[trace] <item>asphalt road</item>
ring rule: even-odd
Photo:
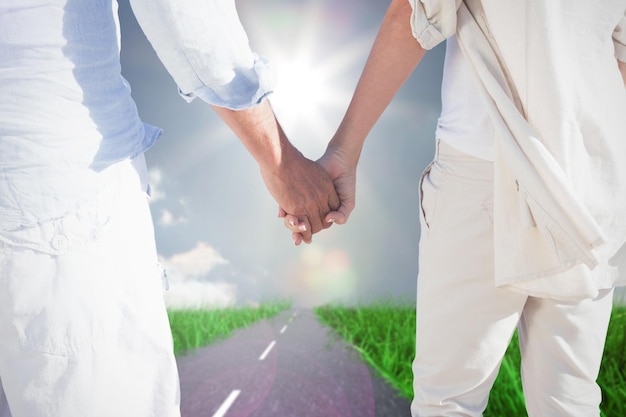
[[[311,310],[288,310],[273,318],[236,331],[229,339],[215,343],[178,359],[178,365],[181,378],[181,411],[183,417],[410,417],[409,401],[398,396],[397,392],[365,364],[358,353],[328,328],[321,325]]]

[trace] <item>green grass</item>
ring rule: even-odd
[[[406,398],[412,399],[412,378],[411,363],[413,359],[415,342],[415,307],[409,304],[397,305],[384,303],[365,307],[353,308],[337,306],[322,306],[314,310],[322,322],[331,327],[347,341],[355,346],[362,354],[365,360],[385,378]],[[626,307],[615,307],[613,311],[606,343],[605,352],[598,381],[603,393],[602,417],[619,417],[626,416]],[[521,417],[526,415],[519,370],[521,362],[517,337],[514,337],[506,353],[490,396],[489,403],[483,416],[488,417],[514,416]]]
[[[409,305],[394,305],[386,303],[382,303],[360,308],[352,308],[333,306],[324,306],[316,308],[315,312],[321,322],[333,328],[347,341],[360,351],[366,361],[384,377],[407,398],[412,398],[412,376],[411,363],[414,355],[415,335],[415,308]]]
[[[598,382],[602,389],[603,393],[603,400],[601,408],[603,412],[603,417],[609,417],[626,416],[626,306],[620,306],[613,309],[608,331],[605,349],[605,353],[602,362]]]
[[[174,351],[176,356],[181,356],[194,349],[206,346],[217,340],[227,338],[234,329],[242,328],[262,319],[269,318],[290,307],[290,302],[273,302],[262,304],[258,307],[227,308],[221,309],[189,310],[168,310],[170,325],[174,341]]]

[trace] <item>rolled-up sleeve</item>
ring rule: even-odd
[[[455,33],[457,22],[457,10],[462,0],[408,0],[413,10],[411,20],[411,24],[413,35],[423,48],[427,50],[431,49]]]
[[[252,52],[245,31],[240,22],[234,0],[130,0],[131,6],[139,24],[162,62],[178,86],[180,94],[185,100],[190,101],[197,97],[210,104],[235,110],[241,110],[258,104],[272,91],[275,81],[275,75],[268,61]]]
[[[626,63],[626,10],[624,15],[616,28],[613,33],[613,40],[615,51],[615,55],[618,60]]]

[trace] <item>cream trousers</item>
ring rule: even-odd
[[[433,163],[425,171],[421,181],[421,231],[417,301],[416,355],[413,363],[414,383],[414,398],[411,406],[412,416],[481,416],[485,408],[504,353],[517,326],[522,357],[522,381],[529,417],[546,416],[588,417],[599,416],[601,393],[596,381],[598,375],[612,304],[612,290],[603,290],[596,299],[577,302],[558,302],[550,299],[536,298],[494,287],[494,277],[492,205],[493,199],[493,164],[467,155],[440,141]]]

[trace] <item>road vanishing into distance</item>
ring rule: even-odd
[[[361,359],[360,354],[329,329],[321,325],[312,310],[287,310],[272,318],[258,322],[247,328],[234,331],[230,338],[200,349],[177,359],[181,381],[181,417],[410,417],[409,401],[399,396],[397,392]]]

